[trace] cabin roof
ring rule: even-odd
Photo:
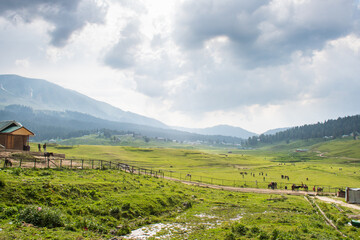
[[[0,133],[12,133],[18,130],[23,128],[23,129],[27,130],[28,133],[24,135],[34,135],[34,133],[33,133],[29,130],[24,127],[23,126],[22,124],[13,120],[9,120],[7,121],[0,121]]]

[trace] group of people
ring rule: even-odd
[[[45,153],[46,151],[46,143],[44,143],[42,147],[43,147]],[[39,152],[41,152],[41,145],[39,142],[38,147]]]

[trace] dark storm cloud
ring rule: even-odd
[[[18,21],[30,22],[36,19],[42,19],[53,25],[53,29],[49,33],[51,37],[51,44],[57,47],[62,47],[67,44],[68,40],[74,32],[80,30],[88,23],[103,23],[106,12],[106,7],[97,5],[94,1],[80,0],[8,0],[0,1],[0,16],[4,17],[10,21],[16,23]]]
[[[356,6],[356,1],[342,0],[316,1],[263,1],[259,0],[251,1],[241,1],[233,0],[219,1],[199,0],[185,2],[181,7],[175,23],[174,34],[177,43],[189,51],[203,48],[206,42],[219,36],[224,36],[228,38],[229,42],[225,53],[232,57],[244,66],[252,68],[256,67],[280,64],[288,61],[292,53],[296,51],[301,51],[305,52],[322,48],[327,41],[346,35],[352,30],[357,19],[359,10]]]

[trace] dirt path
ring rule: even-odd
[[[224,186],[208,184],[183,180],[181,180],[173,178],[165,177],[165,179],[180,182],[185,184],[192,185],[209,188],[215,189],[219,189],[223,190],[240,192],[255,193],[269,194],[273,194],[300,195],[311,195],[313,196],[317,194],[313,192],[300,191],[296,191],[280,189],[272,189],[252,188],[242,188],[238,187]]]
[[[331,157],[324,155],[328,153],[329,152],[325,152],[315,151],[317,154],[317,156],[324,158],[328,158],[341,159],[355,161],[359,161],[360,159],[360,158],[344,157],[346,156]]]
[[[338,204],[345,207],[354,209],[359,210],[360,210],[360,205],[356,204],[352,204],[346,203],[342,201],[327,197],[323,196],[316,196],[316,198],[320,200],[325,202]]]

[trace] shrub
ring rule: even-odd
[[[262,240],[268,240],[269,239],[269,235],[265,232],[261,232],[259,236],[259,239]]]
[[[101,233],[107,233],[107,230],[93,218],[85,218],[80,221],[76,222],[75,226],[84,230],[88,230]]]
[[[112,217],[113,215],[113,217],[118,219],[120,218],[120,214],[121,212],[120,208],[116,206],[116,207],[111,208],[109,212]]]
[[[9,217],[13,216],[18,212],[18,208],[16,207],[5,207],[3,210],[3,214],[5,217]]]
[[[248,230],[249,229],[245,226],[239,223],[237,223],[233,225],[232,228],[232,232],[239,235],[245,235]]]
[[[4,180],[2,179],[0,179],[0,188],[2,188],[6,185]]]
[[[232,233],[228,233],[226,234],[224,239],[227,240],[236,240],[236,238],[234,234]]]
[[[59,210],[56,210],[45,207],[44,208],[35,206],[27,206],[21,211],[18,217],[19,220],[28,223],[30,223],[36,226],[40,227],[44,227],[51,228],[60,227],[64,226],[63,220],[61,214]]]

